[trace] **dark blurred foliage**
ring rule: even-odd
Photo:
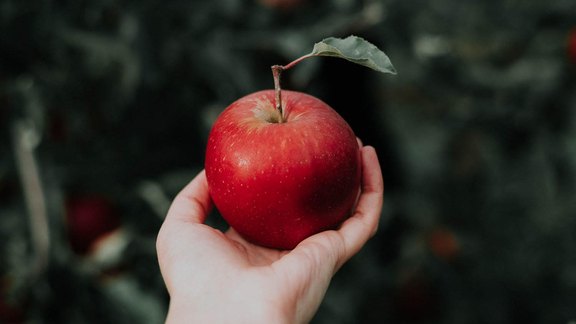
[[[347,119],[360,138],[378,149],[386,181],[385,207],[378,235],[336,275],[314,323],[566,323],[576,320],[576,1],[570,0],[536,1],[267,0],[157,1],[100,0],[96,1],[0,0],[0,323],[161,323],[164,318],[168,300],[156,261],[155,237],[173,195],[201,169],[208,130],[219,112],[235,99],[254,91],[272,87],[271,64],[284,64],[310,51],[314,43],[328,36],[360,35],[386,51],[398,71],[398,76],[382,75],[338,59],[313,58],[284,74],[284,87],[311,93],[330,104]],[[215,214],[212,224],[224,226]]]

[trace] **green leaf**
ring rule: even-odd
[[[396,71],[387,55],[371,43],[357,36],[349,36],[344,39],[331,37],[323,40],[315,44],[313,50],[309,55],[312,56],[328,56],[342,58],[357,64],[362,65],[382,73],[387,73],[396,74]]]

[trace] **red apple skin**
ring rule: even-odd
[[[275,90],[265,90],[245,96],[233,103],[219,115],[209,135],[205,165],[210,194],[216,207],[228,224],[247,240],[258,245],[278,249],[291,249],[304,239],[316,233],[336,227],[349,216],[359,193],[361,173],[361,157],[355,134],[342,117],[325,103],[314,97],[303,93],[283,90],[282,99],[285,115],[285,123],[271,122],[279,114],[274,106],[275,100]]]

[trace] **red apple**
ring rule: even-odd
[[[287,11],[289,11],[299,7],[300,6],[306,1],[303,0],[259,0],[260,3],[265,6],[270,8],[282,10]]]
[[[209,135],[205,166],[210,193],[213,201],[223,217],[238,233],[251,242],[276,249],[291,249],[307,237],[324,230],[334,228],[349,216],[359,193],[361,172],[361,157],[355,134],[341,116],[319,99],[299,92],[280,90],[281,73],[308,58],[320,56],[338,57],[383,73],[396,73],[388,57],[372,44],[356,36],[350,36],[344,39],[329,37],[315,44],[312,52],[300,57],[286,65],[275,65],[271,67],[274,79],[274,90],[267,90],[248,95],[231,104],[217,119]]]
[[[571,63],[576,64],[576,27],[574,27],[569,33],[567,41],[567,56]]]
[[[91,253],[96,243],[101,239],[120,228],[120,217],[112,202],[103,196],[95,195],[84,195],[82,196],[73,197],[66,202],[66,210],[67,232],[70,244],[73,250],[80,255],[86,255]]]
[[[432,230],[428,235],[427,239],[428,247],[430,250],[436,257],[445,261],[451,261],[455,259],[458,255],[460,251],[460,245],[457,237],[450,229],[439,227]]]
[[[359,193],[361,172],[361,157],[355,134],[343,118],[323,101],[304,93],[282,90],[282,110],[275,108],[275,90],[265,90],[248,95],[234,102],[220,114],[209,135],[205,165],[210,194],[216,207],[228,224],[247,240],[259,245],[279,249],[291,249],[304,239],[323,230],[334,228],[349,216]]]

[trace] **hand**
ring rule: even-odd
[[[310,321],[320,305],[331,279],[338,269],[358,251],[377,230],[383,202],[383,181],[379,163],[374,147],[361,147],[363,172],[361,193],[354,214],[337,229],[321,232],[306,239],[291,251],[280,251],[254,245],[246,241],[231,228],[225,233],[203,224],[212,207],[204,170],[175,197],[157,239],[157,251],[161,271],[171,298],[167,323],[302,323]]]

